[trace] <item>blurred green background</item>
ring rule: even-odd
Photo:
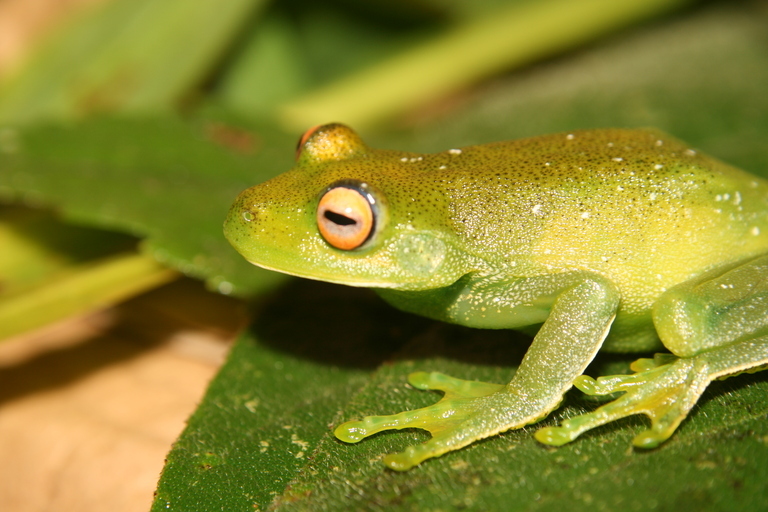
[[[352,125],[371,146],[424,152],[558,131],[607,126],[660,128],[704,151],[757,174],[768,176],[768,1],[601,0],[285,0],[96,0],[49,9],[50,17],[27,25],[17,9],[0,15],[0,125],[0,321],[0,339],[67,317],[119,302],[184,275],[205,281],[209,289],[255,303],[251,329],[243,334],[171,453],[157,491],[156,510],[561,510],[673,510],[684,502],[699,510],[765,510],[768,469],[768,384],[758,373],[714,386],[701,408],[668,444],[645,454],[627,448],[642,419],[607,427],[555,452],[534,443],[528,429],[488,440],[400,475],[385,471],[376,457],[424,438],[419,432],[390,433],[353,447],[337,443],[327,426],[360,414],[408,408],[433,400],[427,393],[402,392],[405,375],[414,368],[442,370],[459,376],[504,382],[520,359],[527,337],[440,326],[391,311],[368,296],[327,286],[290,283],[283,277],[248,265],[225,243],[220,228],[229,205],[239,191],[290,168],[297,138],[307,127],[336,120]],[[595,407],[584,398],[571,396],[550,422]],[[627,368],[621,358],[598,361],[596,370]],[[250,399],[262,404],[258,416],[244,406]],[[341,310],[348,330],[333,330]],[[294,332],[296,323],[314,326],[312,331]]]

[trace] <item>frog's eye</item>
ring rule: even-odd
[[[343,250],[350,250],[358,248],[368,240],[374,231],[376,219],[375,212],[375,198],[362,187],[346,184],[332,185],[322,196],[317,207],[316,217],[319,230],[324,239],[335,248]]]

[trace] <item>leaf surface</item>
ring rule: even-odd
[[[9,130],[14,140],[12,149],[0,152],[0,199],[53,207],[71,221],[92,226],[123,231],[146,239],[143,249],[160,261],[189,275],[207,280],[210,286],[223,292],[251,294],[269,287],[281,280],[280,275],[252,267],[229,246],[222,234],[222,224],[230,205],[238,193],[248,187],[290,168],[295,139],[270,126],[257,126],[211,118],[188,122],[172,117],[149,118],[106,118],[71,125],[61,124]]]

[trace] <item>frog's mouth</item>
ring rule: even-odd
[[[311,273],[294,270],[290,270],[283,267],[274,267],[263,263],[247,260],[252,264],[264,269],[301,278],[355,287],[372,288],[399,288],[403,287],[399,283],[391,282],[371,281],[353,276],[342,278],[332,274],[315,272]]]

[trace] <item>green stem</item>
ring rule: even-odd
[[[178,277],[178,273],[161,265],[149,256],[135,253],[129,253],[105,258],[75,271],[20,294],[5,298],[0,304],[0,339],[24,332],[74,315],[109,306],[170,281]]]
[[[691,0],[549,0],[530,2],[497,11],[492,16],[469,22],[412,50],[283,105],[278,112],[279,121],[290,130],[302,130],[316,124],[339,121],[358,127],[375,123],[454,92],[496,72],[522,65],[594,39],[601,35],[634,22],[685,4]]]

